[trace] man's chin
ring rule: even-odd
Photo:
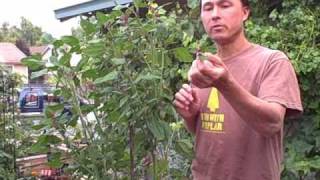
[[[230,42],[230,38],[228,38],[224,36],[214,36],[211,38],[215,43],[220,44],[228,44],[226,43]]]

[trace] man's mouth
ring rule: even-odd
[[[220,24],[216,25],[211,26],[210,31],[213,32],[219,32],[224,30],[225,28],[225,26]]]
[[[212,29],[219,29],[225,27],[223,25],[219,24],[220,25],[215,25],[210,28]]]

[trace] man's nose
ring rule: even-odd
[[[214,7],[212,10],[211,15],[212,19],[216,19],[220,17],[220,11],[218,7]]]

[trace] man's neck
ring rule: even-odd
[[[220,58],[224,59],[232,56],[239,53],[248,48],[252,45],[251,44],[246,38],[242,32],[239,36],[232,41],[228,43],[224,44],[220,44],[216,43],[217,50],[217,54]]]

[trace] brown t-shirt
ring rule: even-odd
[[[280,180],[280,165],[282,160],[283,142],[283,130],[270,137],[263,136],[250,127],[235,111],[218,90],[214,88],[200,89],[200,98],[202,106],[197,120],[195,150],[196,154],[192,164],[192,170],[193,178],[197,180]],[[241,85],[253,95],[266,101],[278,103],[286,107],[286,117],[302,111],[299,88],[295,72],[290,62],[285,54],[279,51],[273,50],[257,45],[252,45],[251,47],[234,56],[223,60],[229,71],[237,81]]]

